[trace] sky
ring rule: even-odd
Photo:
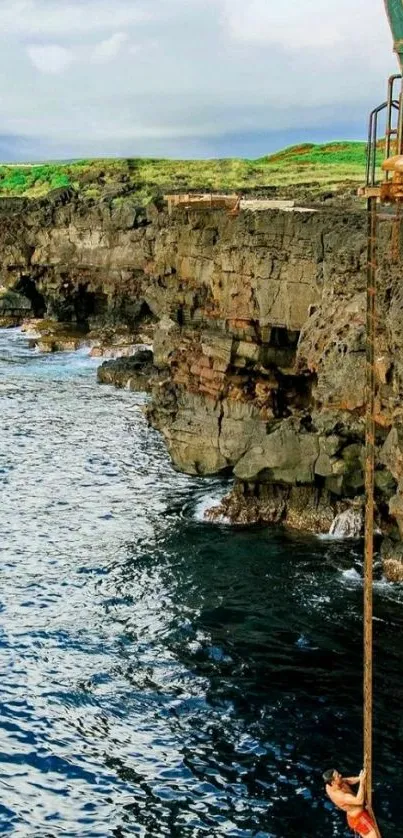
[[[0,159],[15,161],[109,156],[206,157],[258,157],[293,143],[365,138],[368,112],[385,98],[386,78],[398,69],[382,0],[151,0],[0,0]]]

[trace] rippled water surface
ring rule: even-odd
[[[0,833],[39,838],[97,836],[276,838],[347,835],[343,815],[333,812],[323,798],[320,771],[334,764],[351,774],[361,767],[361,580],[360,547],[259,529],[250,531],[201,523],[200,510],[209,494],[223,490],[219,482],[193,480],[173,472],[159,436],[145,425],[142,397],[95,384],[95,363],[83,354],[42,356],[34,353],[20,331],[0,331],[0,482]],[[403,592],[380,581],[376,585],[376,803],[384,838],[398,835],[403,813],[401,794],[403,775]]]

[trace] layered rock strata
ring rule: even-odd
[[[138,386],[150,389],[149,419],[164,435],[174,466],[190,474],[235,473],[235,491],[216,513],[229,512],[235,521],[280,521],[312,531],[327,532],[336,514],[364,497],[365,310],[366,222],[364,211],[273,208],[262,203],[244,207],[236,218],[223,211],[164,209],[138,210],[131,200],[93,204],[79,202],[71,193],[62,192],[41,203],[7,202],[0,203],[1,285],[28,298],[33,314],[70,322],[82,329],[125,327],[131,334],[154,322],[154,372],[149,365]],[[377,458],[376,483],[378,523],[388,538],[387,562],[402,565],[399,551],[403,533],[403,293],[400,279],[402,254],[400,227],[386,217],[379,227],[379,310],[376,361],[377,385]],[[105,367],[102,376],[114,380]]]

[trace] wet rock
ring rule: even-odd
[[[265,486],[249,487],[241,482],[237,482],[233,491],[226,496],[217,506],[211,508],[206,514],[206,518],[211,521],[218,521],[223,518],[228,519],[231,523],[245,525],[260,523],[278,524],[282,522],[286,512],[289,489],[285,487],[269,485]]]
[[[38,349],[43,353],[68,352],[73,352],[80,348],[83,342],[82,338],[65,335],[61,335],[59,336],[45,336],[34,341]]]
[[[381,554],[383,565],[383,569],[385,577],[388,581],[396,583],[403,582],[403,542],[395,542],[388,538],[385,538],[382,543],[381,550]]]
[[[284,521],[287,526],[303,531],[319,534],[324,534],[328,533],[335,515],[335,502],[327,491],[321,490],[312,491],[310,487],[297,486],[292,488],[287,505],[286,515]]]
[[[388,559],[383,562],[383,567],[385,578],[389,581],[395,583],[403,582],[403,561],[401,560]]]
[[[206,513],[206,519],[213,521],[219,521],[224,518],[235,524],[283,524],[288,527],[313,533],[328,533],[336,513],[336,508],[332,503],[329,495],[325,492],[312,492],[310,488],[301,486],[289,486],[274,484],[246,484],[238,480],[233,490],[221,502]]]
[[[339,538],[347,539],[348,538],[357,538],[362,535],[364,523],[364,515],[362,503],[357,504],[353,505],[338,514],[332,523],[329,530],[329,534]]]
[[[6,328],[20,325],[31,311],[31,304],[29,300],[21,294],[13,290],[8,289],[4,287],[0,287],[0,327]]]
[[[120,388],[125,388],[140,392],[149,392],[151,388],[156,375],[157,371],[153,363],[153,354],[151,350],[143,349],[128,357],[123,357],[105,362],[97,369],[97,378],[100,384],[111,384]]]
[[[36,346],[42,353],[49,353],[65,351],[74,351],[87,343],[87,335],[85,330],[79,330],[76,326],[69,323],[59,323],[51,320],[37,319],[24,321],[23,329],[29,333],[31,346]]]

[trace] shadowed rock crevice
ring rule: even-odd
[[[23,296],[29,301],[32,313],[35,318],[41,318],[45,316],[47,310],[45,298],[39,291],[35,279],[28,275],[21,275],[21,278],[16,283],[14,287],[15,291]]]

